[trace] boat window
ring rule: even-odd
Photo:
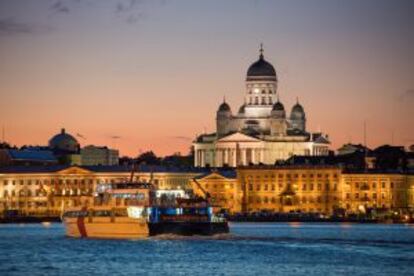
[[[64,217],[84,217],[88,216],[88,212],[86,211],[69,211],[64,213]]]
[[[93,214],[94,217],[107,217],[111,216],[111,211],[107,210],[96,210],[98,211],[94,211]]]
[[[112,212],[114,212],[114,216],[119,217],[124,217],[128,216],[127,209],[116,209]]]

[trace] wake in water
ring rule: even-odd
[[[197,235],[186,236],[174,234],[163,234],[150,237],[151,240],[236,240],[237,236],[233,234],[228,233],[226,234],[218,234],[209,236]]]
[[[306,237],[288,237],[250,236],[243,236],[229,233],[227,234],[218,234],[210,236],[195,235],[189,236],[185,236],[173,234],[166,234],[154,236],[149,238],[149,240],[162,240],[195,241],[209,241],[213,240],[222,241],[255,241],[275,243],[293,243],[316,244],[342,244],[357,245],[380,246],[394,246],[398,245],[407,246],[414,246],[414,241],[383,240],[379,239],[358,239],[336,238],[328,238]]]

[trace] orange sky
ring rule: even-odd
[[[53,10],[47,1],[1,1],[0,6],[0,125],[5,127],[6,141],[20,146],[24,144],[43,145],[64,126],[70,134],[81,133],[87,140],[79,138],[81,145],[91,144],[114,146],[120,149],[121,154],[134,155],[150,149],[161,155],[177,152],[187,153],[195,134],[215,131],[215,113],[224,95],[235,113],[243,102],[245,73],[249,65],[257,59],[259,42],[264,42],[266,59],[274,65],[278,73],[280,99],[289,110],[298,96],[306,111],[309,131],[322,130],[330,135],[334,149],[347,142],[362,143],[363,121],[367,121],[368,145],[372,147],[386,143],[405,145],[414,144],[414,59],[411,51],[414,40],[413,4],[407,1],[350,1],[345,4],[341,1],[312,1],[309,5],[299,1],[212,1],[208,3],[191,1],[143,1],[138,4],[119,9],[108,2],[92,1],[88,5],[72,1],[61,1],[67,10]],[[116,140],[110,138],[114,135],[122,137]]]

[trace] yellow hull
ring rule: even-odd
[[[118,217],[114,218],[106,217],[84,217],[80,218],[64,218],[64,221],[66,229],[66,235],[70,237],[79,238],[89,238],[112,239],[134,239],[145,238],[149,236],[149,230],[147,222],[143,219],[137,219],[126,217]]]

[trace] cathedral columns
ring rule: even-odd
[[[223,165],[225,164],[229,165],[228,156],[229,158],[229,153],[227,148],[223,150],[224,155],[223,158]]]
[[[195,150],[194,157],[194,166],[197,167],[199,166],[198,157],[198,150]]]
[[[264,163],[264,150],[262,147],[260,150],[260,163]]]
[[[200,150],[200,157],[201,161],[200,163],[201,167],[205,167],[205,150]]]
[[[246,151],[248,150],[244,149],[241,149],[242,153],[242,165],[244,166],[248,165],[246,164],[247,162],[246,158],[247,160]]]
[[[254,164],[256,164],[256,151],[253,147],[251,150],[251,162]]]

